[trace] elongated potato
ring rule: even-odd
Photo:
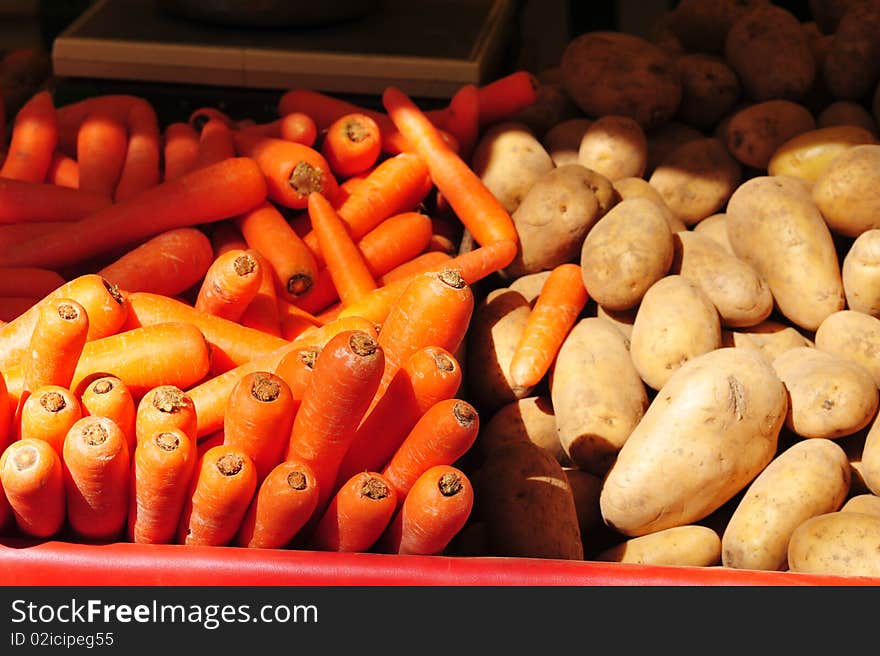
[[[726,62],[719,56],[701,53],[688,53],[678,57],[676,61],[682,76],[682,97],[676,117],[680,120],[699,129],[709,129],[715,126],[720,119],[729,113],[741,96],[742,90],[739,78]]]
[[[772,319],[768,319],[756,325],[736,330],[722,330],[722,343],[724,347],[731,347],[751,349],[761,354],[771,363],[782,354],[793,348],[814,346],[812,341],[792,326]]]
[[[721,564],[721,539],[713,529],[699,525],[688,525],[668,528],[650,534],[632,538],[605,550],[595,556],[595,560],[602,561],[662,566],[695,567],[707,567]]]
[[[477,447],[487,459],[495,450],[508,443],[520,441],[529,441],[545,449],[561,464],[569,465],[570,461],[561,444],[557,431],[554,411],[550,398],[546,396],[530,396],[507,404],[498,409],[480,429],[476,442]]]
[[[721,332],[719,315],[711,300],[695,281],[674,273],[663,278],[650,287],[644,296],[637,312],[630,339],[630,353],[634,366],[645,384],[656,390],[660,389],[684,363],[721,346]]]
[[[647,140],[644,131],[636,120],[628,116],[605,115],[595,120],[584,133],[578,151],[578,163],[602,175],[612,182],[622,178],[643,176],[646,167],[647,157]]]
[[[729,240],[736,255],[747,262],[767,281],[779,311],[795,325],[808,331],[816,330],[825,317],[844,308],[845,301],[838,257],[829,228],[813,202],[804,181],[790,176],[757,176],[740,185],[728,202],[726,213]]]
[[[840,512],[855,512],[874,515],[880,517],[880,496],[872,494],[859,494],[848,499],[840,509]]]
[[[579,116],[564,120],[548,129],[540,141],[556,166],[578,163],[578,153],[581,141],[586,131],[594,121],[590,118]]]
[[[695,358],[678,369],[661,389],[619,453],[616,461],[607,474],[600,499],[600,507],[606,524],[627,536],[643,535],[671,527],[695,523],[712,513],[742,490],[774,458],[788,403],[784,386],[769,364],[760,354],[746,349],[722,348]]]
[[[642,197],[657,203],[661,210],[669,225],[670,229],[673,233],[687,228],[683,221],[667,206],[665,201],[655,187],[651,186],[649,182],[643,178],[639,177],[625,177],[613,181],[613,185],[621,200],[637,197]]]
[[[727,233],[726,214],[722,212],[711,215],[703,219],[693,226],[693,232],[704,235],[710,238],[723,248],[729,254],[734,255],[734,252],[730,244]]]
[[[836,443],[822,438],[798,442],[775,457],[749,486],[733,514],[722,536],[722,564],[731,568],[779,571],[786,570],[789,541],[795,529],[809,518],[838,510],[846,498],[850,483],[850,472],[846,454]]]
[[[834,158],[855,145],[876,143],[875,137],[866,129],[856,126],[847,125],[821,128],[802,133],[785,142],[774,152],[767,166],[768,175],[788,175],[800,178],[812,185]]]
[[[867,230],[880,228],[880,144],[872,143],[853,146],[847,149],[826,166],[818,177],[812,189],[812,198],[831,230],[845,236],[856,237]]]
[[[880,387],[880,360],[876,357],[880,349],[880,319],[864,313],[852,310],[841,310],[830,315],[821,323],[815,333],[815,347],[841,358],[850,360],[860,365],[870,373],[876,384]]]
[[[551,372],[550,393],[560,443],[571,461],[579,468],[599,476],[604,475],[613,462],[618,452],[642,417],[648,404],[647,392],[632,362],[624,336],[611,324],[597,317],[588,317],[580,320],[572,329],[561,347]]]
[[[880,317],[880,229],[872,229],[864,232],[855,239],[843,258],[841,269],[843,286],[848,308],[857,311],[874,316]]]
[[[732,115],[724,130],[724,142],[732,156],[742,164],[760,170],[766,170],[774,153],[786,142],[800,134],[816,129],[815,120],[811,112],[803,105],[793,101],[780,99],[763,101],[745,107]]]
[[[796,528],[789,543],[788,560],[790,571],[823,575],[842,576],[861,576],[880,577],[880,559],[876,556],[880,548],[880,517],[869,514],[837,511],[810,518]]]

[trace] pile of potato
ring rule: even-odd
[[[542,74],[541,100],[515,119],[491,127],[476,146],[470,164],[512,215],[522,243],[517,258],[485,292],[475,310],[466,350],[467,393],[485,418],[471,465],[477,491],[475,513],[452,547],[459,554],[578,559],[880,577],[880,141],[880,1],[810,1],[813,20],[804,23],[787,10],[768,1],[681,0],[649,38],[614,32],[588,32],[570,41],[557,67]],[[533,303],[550,269],[564,262],[578,262],[591,300],[560,350],[546,379],[529,390],[512,385],[508,365]]]

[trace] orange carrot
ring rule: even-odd
[[[6,266],[41,266],[53,268],[76,263],[85,259],[160,233],[171,228],[195,225],[219,220],[243,213],[264,200],[266,191],[266,183],[260,170],[249,157],[237,157],[189,173],[146,190],[136,197],[117,202],[84,218],[67,228],[18,245],[14,251],[4,255]]]
[[[302,209],[307,206],[309,194],[316,192],[321,193],[329,198],[334,198],[338,189],[338,183],[324,157],[317,151],[310,147],[287,140],[244,133],[239,131],[234,133],[236,152],[240,155],[251,158],[257,163],[266,180],[268,198],[286,207],[297,209]]]
[[[222,429],[209,435],[198,441],[196,450],[197,454],[197,460],[201,458],[209,449],[223,444],[224,438]]]
[[[204,106],[193,110],[186,121],[200,134],[206,124],[213,120],[223,123],[231,129],[235,128],[235,121],[226,113],[216,108]]]
[[[364,172],[375,164],[381,152],[381,136],[379,126],[373,118],[362,112],[357,112],[344,115],[329,125],[324,135],[321,151],[334,173],[339,177],[344,178]]]
[[[79,189],[100,194],[108,198],[112,198],[121,174],[125,160],[128,141],[128,132],[125,124],[113,116],[100,111],[89,115],[82,123],[77,136],[77,159],[80,177]]]
[[[193,168],[200,168],[235,156],[235,147],[232,129],[224,122],[215,118],[207,121],[202,128],[199,135],[197,155]]]
[[[195,310],[237,322],[247,306],[256,295],[262,278],[262,274],[258,260],[247,250],[231,250],[214,259],[204,276],[194,306]]]
[[[65,283],[65,279],[56,272],[51,270],[31,267],[6,267],[0,266],[0,296],[17,295],[41,298],[49,294]]]
[[[283,548],[288,545],[313,514],[318,500],[317,480],[307,463],[289,460],[280,463],[271,470],[263,480],[242,522],[236,538],[237,545],[242,547],[272,549]]]
[[[377,544],[377,551],[396,554],[429,555],[440,555],[467,521],[473,508],[474,494],[472,484],[463,471],[451,466],[437,466],[429,469],[418,478],[385,533]]]
[[[40,300],[31,296],[22,297],[20,296],[0,296],[0,320],[7,322],[13,321],[32,307]]]
[[[275,367],[275,374],[284,380],[297,404],[301,401],[310,380],[317,358],[323,347],[311,345],[306,346],[290,351],[283,356]]]
[[[520,388],[531,388],[541,380],[550,368],[565,338],[588,300],[588,294],[584,286],[580,265],[567,262],[554,268],[545,282],[526,323],[511,360],[510,373],[513,384]]]
[[[130,541],[143,544],[169,544],[174,542],[178,526],[197,461],[196,443],[189,434],[178,429],[171,428],[156,432],[138,442],[133,452],[131,479],[130,504],[127,521],[127,536]]]
[[[180,294],[197,284],[203,279],[214,258],[210,240],[200,229],[191,227],[169,229],[153,237],[125,253],[99,270],[98,274],[127,292],[146,292],[171,296]]]
[[[189,545],[208,545],[219,546],[227,544],[234,538],[251,503],[257,487],[256,469],[249,456],[236,447],[221,445],[208,450],[200,460],[191,486],[191,490],[187,495],[177,535],[177,542]]]
[[[59,149],[70,155],[75,155],[77,134],[82,123],[86,117],[96,111],[105,112],[126,123],[127,127],[132,107],[139,105],[144,105],[144,112],[151,110],[152,106],[147,100],[139,96],[122,94],[106,94],[94,96],[56,108],[56,116],[58,128],[58,139]]]
[[[290,436],[290,432],[299,403],[293,396],[290,388],[283,378],[270,372],[259,371],[246,374],[235,386],[230,394],[224,418],[224,444],[238,447],[251,458],[256,468],[258,481],[262,481],[269,472],[282,461]]]
[[[276,288],[275,277],[270,264],[258,250],[252,250],[252,254],[260,265],[261,279],[256,293],[254,297],[244,310],[239,320],[240,325],[278,337],[282,336],[281,318],[279,311],[279,301]]]
[[[291,112],[281,117],[278,121],[278,129],[280,138],[302,144],[311,147],[315,144],[318,132],[317,127],[313,119],[306,114],[299,112]]]
[[[191,396],[175,385],[158,385],[145,393],[137,404],[135,418],[135,436],[138,443],[162,432],[169,431],[181,431],[196,442],[197,418],[195,406]]]
[[[311,548],[326,551],[349,552],[364,552],[369,550],[387,528],[394,514],[397,504],[397,496],[393,487],[383,475],[373,472],[361,472],[354,475],[343,484],[336,493],[318,522],[309,542]]]
[[[138,196],[143,192],[159,185],[161,177],[160,165],[161,157],[160,132],[156,112],[148,102],[131,106],[127,118],[129,136],[124,163],[113,198],[116,203]]]
[[[6,252],[12,250],[13,246],[28,240],[50,234],[56,230],[65,226],[65,221],[42,221],[38,222],[28,222],[20,223],[0,224],[0,259],[4,256]],[[0,196],[2,196],[5,181],[0,178]]]
[[[537,99],[540,85],[536,77],[530,71],[520,70],[501,77],[479,88],[480,127],[483,128],[491,124],[512,117],[521,111],[531,106]]]
[[[109,206],[111,201],[109,197],[96,193],[67,187],[45,182],[35,182],[0,178],[0,224],[34,222],[74,222]],[[10,243],[2,250],[4,254],[11,251],[16,244]]]
[[[88,416],[80,419],[72,425],[64,440],[62,454],[64,473],[68,521],[71,529],[77,537],[92,540],[111,540],[121,538],[124,529],[128,512],[130,477],[130,456],[126,440],[119,427],[111,420],[104,417]]]
[[[172,180],[193,169],[198,155],[199,141],[199,133],[187,122],[172,122],[166,126],[163,135],[163,180]]]
[[[83,416],[89,415],[106,417],[111,419],[119,426],[126,438],[130,453],[134,453],[136,442],[135,422],[136,416],[136,404],[129,389],[122,380],[115,376],[103,375],[91,380],[80,395],[80,402]]]
[[[72,299],[60,298],[41,305],[39,314],[25,355],[20,362],[26,390],[33,390],[46,385],[69,386],[87,338],[89,323],[88,315],[82,305]]]
[[[360,113],[367,115],[377,123],[383,133],[394,131],[394,127],[390,120],[382,112],[374,111],[316,91],[305,89],[289,89],[279,98],[277,109],[279,115],[283,116],[293,112],[303,113],[311,117],[315,122],[319,132],[327,129],[333,123],[347,114]]]
[[[57,150],[55,151],[46,174],[45,182],[60,186],[76,189],[78,189],[80,185],[79,163],[73,158]]]
[[[402,279],[406,279],[424,272],[441,269],[448,266],[453,257],[442,251],[427,251],[405,261],[377,278],[377,282],[383,286]]]
[[[33,389],[21,404],[19,416],[15,420],[16,437],[40,439],[48,443],[61,455],[64,438],[68,431],[82,416],[82,409],[77,397],[65,387],[51,385]]]
[[[237,249],[246,250],[248,246],[241,232],[231,219],[217,222],[211,225],[210,238],[214,256],[215,258],[229,250]]]
[[[59,532],[63,526],[66,516],[64,484],[61,458],[55,449],[45,441],[34,438],[25,438],[14,443],[5,450],[0,458],[0,482],[13,513],[19,530],[25,535],[38,538],[48,538]]]
[[[480,114],[479,99],[480,93],[477,87],[471,83],[459,88],[452,97],[446,114],[445,127],[456,139],[459,145],[459,155],[464,161],[468,161],[479,136],[479,129]]]
[[[290,340],[299,335],[304,330],[310,327],[317,327],[325,324],[326,322],[302,308],[283,299],[277,299],[277,307],[279,318],[281,322],[281,333],[284,339]]]
[[[458,217],[480,245],[484,245],[503,240],[517,241],[518,236],[510,215],[474,172],[443,140],[431,122],[407,95],[395,87],[388,87],[383,94],[383,103],[390,117],[412,148],[424,161],[435,185],[448,201]]]
[[[44,90],[36,93],[19,109],[12,128],[10,141],[5,160],[0,168],[0,177],[37,183],[44,182],[58,142],[58,126],[54,101],[50,92]]]
[[[14,434],[13,425],[14,407],[7,390],[6,379],[1,370],[0,373],[0,453],[8,446]],[[2,527],[2,512],[0,512],[0,527]]]

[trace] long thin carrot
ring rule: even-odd
[[[161,177],[161,137],[156,112],[149,103],[134,104],[130,109],[127,118],[129,136],[123,166],[118,183],[114,192],[114,201],[118,203],[137,196],[160,183]]]
[[[309,465],[303,462],[288,460],[278,464],[264,478],[242,522],[235,541],[238,546],[252,548],[275,549],[287,546],[309,519],[314,511],[318,501],[318,492],[317,481]]]
[[[258,166],[248,157],[236,157],[186,174],[176,179],[159,184],[134,197],[115,203],[84,218],[67,228],[21,244],[4,258],[6,266],[40,266],[55,268],[75,263],[110,250],[153,236],[171,228],[189,226],[215,221],[243,213],[265,200],[266,183]]]
[[[16,115],[5,160],[0,168],[0,177],[38,183],[44,182],[58,142],[58,126],[54,101],[50,92],[44,90],[36,93],[21,107]]]
[[[98,193],[75,189],[46,182],[37,182],[0,178],[0,224],[35,222],[74,222],[105,208],[111,204],[110,198]],[[14,244],[10,242],[2,251],[5,255]]]
[[[397,495],[394,488],[384,476],[375,472],[360,472],[351,477],[338,489],[318,522],[309,542],[311,548],[324,551],[351,552],[364,552],[369,550],[387,528],[394,514],[397,504]]]
[[[196,443],[186,432],[171,428],[156,432],[138,442],[133,452],[131,479],[130,504],[127,521],[127,536],[130,541],[143,544],[169,544],[174,542],[178,526],[197,461]]]
[[[247,306],[256,295],[262,279],[259,261],[247,250],[231,250],[215,258],[209,267],[200,286],[194,306],[195,310],[237,322]]]
[[[130,456],[126,440],[119,427],[111,419],[95,416],[86,416],[77,421],[69,430],[64,440],[62,454],[64,473],[68,522],[73,533],[78,537],[93,540],[112,540],[122,536],[128,511],[130,480]]]
[[[239,320],[240,325],[250,328],[278,337],[283,337],[281,318],[274,274],[271,265],[258,250],[251,249],[253,255],[260,265],[261,277],[260,283],[254,297],[244,310]]]
[[[415,275],[428,271],[441,269],[448,266],[453,256],[441,251],[433,251],[429,250],[405,261],[377,278],[377,282],[383,286],[398,280],[409,278]]]
[[[193,168],[201,168],[235,156],[235,146],[232,130],[228,124],[217,118],[207,120],[201,129],[199,135],[197,154]]]
[[[134,105],[147,105],[152,108],[149,102],[143,97],[127,94],[105,94],[86,98],[82,100],[57,107],[56,112],[59,148],[68,154],[75,155],[76,139],[80,126],[87,116],[96,111],[106,112],[127,124],[131,109]]]
[[[40,312],[28,345],[27,352],[20,362],[26,390],[33,390],[46,385],[69,386],[86,341],[89,325],[88,315],[82,305],[71,299],[60,298],[41,305]]]
[[[445,119],[445,128],[455,137],[459,144],[459,156],[466,161],[470,161],[470,156],[479,136],[480,124],[480,92],[476,85],[468,84],[459,88],[452,96]]]
[[[0,266],[0,296],[16,295],[42,298],[50,293],[65,283],[64,277],[52,270],[32,267],[6,267]]]
[[[205,545],[220,546],[229,543],[235,536],[250,505],[257,488],[256,469],[249,456],[236,447],[221,445],[208,450],[201,458],[182,512],[176,541],[189,545]]]
[[[514,352],[510,365],[510,373],[513,384],[521,388],[531,388],[541,380],[550,368],[565,338],[588,300],[588,293],[584,286],[580,265],[567,263],[554,268],[545,282],[530,314]]]
[[[167,124],[163,133],[163,163],[162,174],[165,181],[174,179],[193,169],[197,158],[199,145],[199,134],[188,122],[178,121]]]
[[[16,419],[16,437],[20,438],[29,437],[43,440],[49,444],[61,455],[63,443],[66,434],[73,424],[82,417],[82,409],[78,398],[66,387],[50,385],[33,389],[21,404],[19,415]]]
[[[112,199],[124,165],[128,140],[128,132],[125,124],[111,115],[99,111],[89,115],[82,123],[77,136],[77,159],[80,177],[79,189],[100,194]]]
[[[136,442],[135,422],[136,418],[136,404],[126,384],[116,376],[106,375],[97,377],[89,383],[81,393],[79,398],[83,415],[103,416],[111,419],[119,426],[126,438],[130,453],[134,453]]]
[[[320,151],[324,156],[334,173],[342,179],[364,172],[373,166],[381,153],[381,134],[379,126],[373,118],[363,112],[355,112],[344,115],[329,125],[325,132]]]
[[[448,147],[432,123],[407,95],[395,87],[389,87],[383,92],[382,99],[390,117],[415,152],[424,160],[434,184],[448,201],[458,217],[480,245],[484,245],[503,240],[517,241],[518,237],[513,221],[508,212],[461,157]]]
[[[80,181],[79,164],[77,160],[65,154],[58,150],[56,150],[51,161],[45,177],[45,182],[56,185],[76,189],[80,187]]]
[[[0,457],[0,482],[13,513],[19,530],[25,535],[38,538],[48,538],[59,532],[63,526],[66,518],[65,496],[61,458],[56,450],[45,441],[34,438],[25,438],[10,445]]]
[[[196,408],[191,396],[175,385],[159,385],[147,391],[139,400],[136,406],[135,417],[135,431],[136,441],[139,442],[163,431],[181,431],[196,442],[197,419]]]

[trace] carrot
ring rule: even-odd
[[[277,308],[280,325],[280,335],[285,339],[289,341],[299,336],[304,331],[311,327],[324,325],[327,322],[297,306],[282,299],[277,299]]]
[[[471,154],[479,136],[480,106],[479,107],[480,93],[477,87],[471,83],[461,87],[452,95],[446,115],[445,128],[457,139],[459,146],[459,155],[465,161],[469,161]]]
[[[37,182],[0,178],[0,224],[10,223],[43,222],[73,222],[90,215],[110,205],[110,198],[98,193],[75,189],[46,182]],[[9,243],[2,253],[11,252],[18,244]],[[55,226],[60,229],[65,226]]]
[[[80,187],[80,181],[79,164],[77,160],[57,150],[53,156],[46,174],[45,182],[60,186],[76,189]]]
[[[323,347],[310,345],[290,351],[283,356],[275,367],[275,374],[284,380],[297,404],[301,401],[310,380],[317,358]]]
[[[225,545],[234,538],[250,505],[257,488],[257,478],[255,466],[247,454],[235,447],[222,445],[208,450],[198,464],[190,491],[187,495],[177,535],[177,542],[189,545]]]
[[[231,117],[226,113],[216,108],[206,106],[195,109],[190,114],[187,121],[197,132],[201,133],[207,123],[213,120],[220,122],[224,124],[231,129],[235,128],[235,123]]]
[[[234,223],[240,230],[249,247],[259,252],[269,263],[278,282],[277,293],[286,300],[293,301],[310,289],[317,275],[317,265],[313,254],[275,206],[267,201],[252,210],[235,219]]]
[[[222,429],[213,433],[198,441],[196,450],[197,454],[197,460],[201,458],[209,449],[223,444],[224,436]]]
[[[314,120],[306,114],[299,112],[290,112],[278,119],[278,129],[280,138],[302,144],[311,147],[315,144],[318,133],[317,127]]]
[[[146,292],[171,296],[180,294],[194,286],[203,279],[214,258],[210,240],[201,230],[191,227],[169,229],[160,233],[128,251],[115,260],[105,265],[96,273],[127,292]]]
[[[6,448],[11,440],[14,433],[13,428],[13,421],[14,411],[13,402],[10,398],[8,391],[5,377],[0,370],[0,453]],[[0,528],[2,528],[2,511],[0,511]],[[0,503],[1,508],[3,503]]]
[[[276,288],[275,277],[270,264],[258,250],[252,250],[252,254],[260,265],[261,277],[259,286],[254,297],[244,310],[239,320],[240,325],[278,337],[282,337],[281,319],[278,305],[279,301]]]
[[[137,196],[143,192],[160,184],[161,175],[160,166],[161,154],[160,133],[156,112],[149,103],[135,104],[130,108],[127,119],[129,137],[123,167],[114,194],[114,201],[117,203]]]
[[[484,128],[491,124],[512,117],[536,102],[540,85],[536,77],[530,71],[520,70],[501,77],[478,89],[480,128]]]
[[[155,432],[137,443],[133,451],[129,510],[127,520],[127,538],[132,542],[144,544],[169,544],[174,542],[178,526],[186,499],[186,493],[193,475],[197,461],[196,443],[190,435],[179,429],[172,428]]]
[[[77,396],[64,386],[48,385],[31,390],[21,403],[19,414],[14,421],[17,438],[30,437],[46,441],[61,455],[64,438],[69,429],[82,417],[82,408]]]
[[[18,529],[25,535],[38,538],[48,538],[59,532],[63,526],[66,518],[65,496],[61,458],[56,450],[45,441],[34,438],[25,438],[10,445],[0,457],[0,482],[13,513]]]
[[[314,193],[309,197],[308,209],[313,228],[318,238],[320,248],[336,290],[343,305],[349,305],[376,289],[376,284],[357,246],[346,230],[345,226],[328,200],[319,193]]]
[[[324,155],[334,174],[342,178],[364,172],[375,164],[381,152],[381,136],[379,126],[373,118],[362,112],[355,112],[344,115],[329,125],[325,133],[320,152]]]
[[[56,116],[58,127],[58,139],[59,149],[70,155],[75,155],[77,135],[82,122],[92,113],[98,111],[105,112],[128,124],[131,108],[137,105],[144,105],[144,111],[152,110],[152,106],[147,100],[139,96],[123,94],[105,94],[91,97],[61,106],[56,109]]]
[[[83,416],[102,416],[112,419],[120,428],[126,438],[130,453],[134,453],[136,442],[135,422],[136,418],[136,404],[129,389],[122,380],[115,376],[105,375],[92,379],[79,396]]]
[[[80,177],[79,189],[100,194],[108,198],[112,198],[120,177],[125,160],[128,141],[128,133],[125,123],[102,111],[98,111],[85,118],[80,127],[77,137],[77,146],[76,151]]]
[[[325,158],[317,151],[310,147],[283,139],[249,134],[238,131],[233,133],[237,154],[253,159],[258,165],[266,179],[268,199],[287,207],[301,210],[307,206],[309,194],[317,192],[333,199],[338,189],[338,184]]]
[[[442,251],[428,251],[417,255],[405,261],[377,278],[377,282],[383,286],[402,279],[406,279],[418,274],[448,266],[453,257]]]
[[[235,147],[232,129],[224,122],[215,118],[207,121],[201,129],[199,136],[196,159],[193,168],[201,168],[235,156]]]
[[[289,89],[278,99],[277,110],[279,115],[283,116],[293,112],[303,113],[311,117],[315,122],[319,132],[326,130],[334,122],[348,114],[360,113],[368,116],[376,122],[383,134],[394,131],[394,127],[388,117],[381,112],[372,110],[316,91],[305,89]]]
[[[197,418],[195,405],[191,396],[175,385],[159,385],[150,389],[141,397],[136,406],[135,423],[135,434],[137,443],[164,431],[181,431],[196,442]]]
[[[266,475],[248,509],[236,537],[236,545],[243,547],[270,549],[283,548],[287,546],[309,519],[314,511],[318,500],[318,487],[314,474],[309,466],[303,462],[288,460],[278,464]]]
[[[49,234],[60,228],[64,227],[65,221],[42,221],[38,222],[11,223],[7,224],[0,223],[0,258],[4,257],[6,252],[11,251],[15,245],[31,239]],[[2,196],[2,190],[5,181],[0,178],[0,196]]]
[[[218,220],[243,213],[265,199],[266,185],[258,166],[248,157],[237,157],[185,174],[179,178],[156,185],[133,198],[123,200],[98,211],[68,227],[41,238],[19,244],[14,251],[4,255],[4,264],[8,266],[41,266],[53,268],[75,263],[110,250],[153,236],[171,228],[189,226]]]
[[[262,481],[269,472],[282,461],[290,436],[290,432],[299,403],[293,396],[290,387],[283,378],[270,372],[259,371],[250,373],[240,379],[230,393],[224,417],[224,444],[239,448],[251,458],[256,468],[258,482]]]
[[[241,232],[231,219],[227,219],[212,224],[210,232],[210,240],[215,258],[229,250],[237,249],[246,250],[248,246]]]
[[[93,540],[113,540],[122,536],[128,512],[130,477],[130,456],[126,440],[120,428],[111,420],[105,417],[85,416],[72,425],[63,442],[62,458],[64,473],[68,522],[73,533],[78,537]]]
[[[22,297],[20,296],[0,296],[0,319],[6,322],[13,321],[32,307],[40,300],[31,296]]]
[[[44,90],[36,93],[21,107],[16,115],[5,160],[0,168],[0,177],[17,180],[40,183],[44,181],[58,142],[58,128],[56,112],[52,96],[49,91]]]
[[[338,468],[353,439],[357,428],[375,392],[383,371],[385,361],[383,351],[375,339],[362,331],[346,331],[335,336],[324,346],[317,358],[293,424],[285,459],[301,459],[311,466],[317,479],[319,490],[318,508],[320,513],[332,496]]]
[[[364,552],[369,550],[387,528],[396,510],[397,496],[393,486],[380,474],[373,472],[360,472],[351,477],[339,488],[321,517],[310,539],[310,547],[318,550],[344,552]]]
[[[415,152],[424,160],[434,184],[448,201],[458,217],[480,245],[484,245],[503,240],[517,241],[517,233],[512,219],[507,211],[470,168],[443,140],[431,122],[407,95],[395,87],[388,87],[383,93],[383,102],[392,120]]]
[[[0,266],[0,296],[17,295],[41,298],[49,294],[65,283],[65,279],[56,272],[51,270],[32,267],[6,267]]]
[[[530,314],[513,354],[510,365],[510,375],[514,386],[521,388],[531,388],[541,380],[550,368],[563,342],[588,300],[588,294],[584,286],[580,265],[567,262],[554,268],[545,282]]]
[[[261,281],[262,274],[258,260],[247,250],[231,250],[214,259],[204,276],[194,306],[195,310],[237,322],[247,306],[255,297]]]
[[[198,155],[199,141],[199,133],[187,122],[172,122],[166,126],[163,135],[163,167],[162,174],[165,181],[177,178],[193,169]]]
[[[473,486],[464,472],[454,467],[441,465],[429,469],[418,478],[385,533],[376,545],[377,551],[396,554],[431,555],[440,555],[467,521],[473,508],[474,498]]]
[[[422,416],[434,405],[444,400],[452,398],[459,390],[462,379],[461,369],[455,357],[448,350],[435,346],[427,346],[415,352],[397,372],[389,384],[385,392],[359,425],[354,438],[340,465],[336,483],[339,485],[359,471],[381,471]]]
[[[40,311],[26,353],[20,362],[26,390],[34,390],[45,385],[69,386],[87,338],[89,323],[88,315],[82,305],[71,299],[59,298],[40,305]]]

